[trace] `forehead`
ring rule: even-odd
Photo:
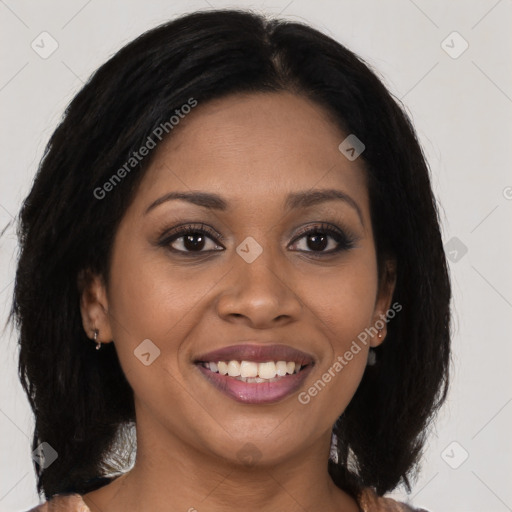
[[[303,97],[286,92],[272,93],[240,94],[200,104],[182,120],[176,130],[156,148],[154,158],[142,181],[138,196],[146,201],[173,190],[183,191],[198,190],[218,193],[230,199],[229,205],[248,207],[267,204],[273,197],[284,206],[282,198],[290,192],[321,188],[338,188],[356,197],[363,209],[367,204],[366,176],[362,160],[349,161],[337,148],[347,136],[330,118],[324,108]]]

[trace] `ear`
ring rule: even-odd
[[[103,278],[93,273],[89,270],[81,270],[78,275],[77,279],[77,283],[80,294],[80,307],[83,327],[88,337],[94,340],[94,331],[98,331],[97,341],[107,343],[112,341],[112,331],[108,313],[108,302],[105,284]]]
[[[387,334],[387,329],[386,314],[390,308],[392,299],[396,284],[396,259],[391,257],[384,261],[381,273],[372,324],[378,328],[382,326],[382,330],[377,334],[372,337],[370,344],[373,347],[380,345],[384,340]]]

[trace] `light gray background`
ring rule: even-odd
[[[119,48],[149,28],[185,12],[216,7],[246,7],[311,24],[357,52],[378,71],[391,91],[404,102],[414,122],[431,167],[435,192],[442,206],[443,236],[449,251],[454,297],[453,379],[449,398],[426,448],[423,469],[410,496],[414,504],[438,512],[504,512],[512,509],[512,436],[511,335],[512,287],[510,219],[512,208],[512,177],[511,173],[512,113],[512,0],[441,1],[411,0],[319,1],[277,0],[273,2],[177,1],[146,1],[102,2],[98,0],[48,1],[44,2],[0,0],[1,32],[0,104],[1,116],[0,226],[10,222],[28,191],[43,150],[64,109],[89,75]],[[33,423],[27,401],[17,378],[17,348],[14,334],[8,329],[2,333],[0,356],[0,511],[23,511],[37,503],[29,440]],[[5,322],[12,294],[16,252],[13,228],[0,239],[0,321]],[[56,51],[45,60],[30,47],[33,40],[40,43],[42,31],[46,31],[59,43]],[[453,59],[464,47],[464,39],[469,45],[465,52]],[[393,495],[404,499],[402,491]]]

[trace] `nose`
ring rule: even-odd
[[[286,265],[267,250],[263,250],[259,257],[250,263],[245,261],[237,255],[232,270],[223,278],[222,289],[216,304],[218,314],[223,320],[243,324],[256,329],[264,329],[284,325],[299,319],[303,309],[302,302],[298,296],[291,278],[290,273],[286,271]]]

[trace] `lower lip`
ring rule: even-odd
[[[239,402],[249,404],[264,404],[277,402],[289,396],[299,389],[311,371],[312,365],[309,364],[296,374],[289,374],[274,382],[252,383],[246,383],[225,375],[211,371],[200,364],[196,364],[197,367],[209,382],[222,392],[228,396]]]

